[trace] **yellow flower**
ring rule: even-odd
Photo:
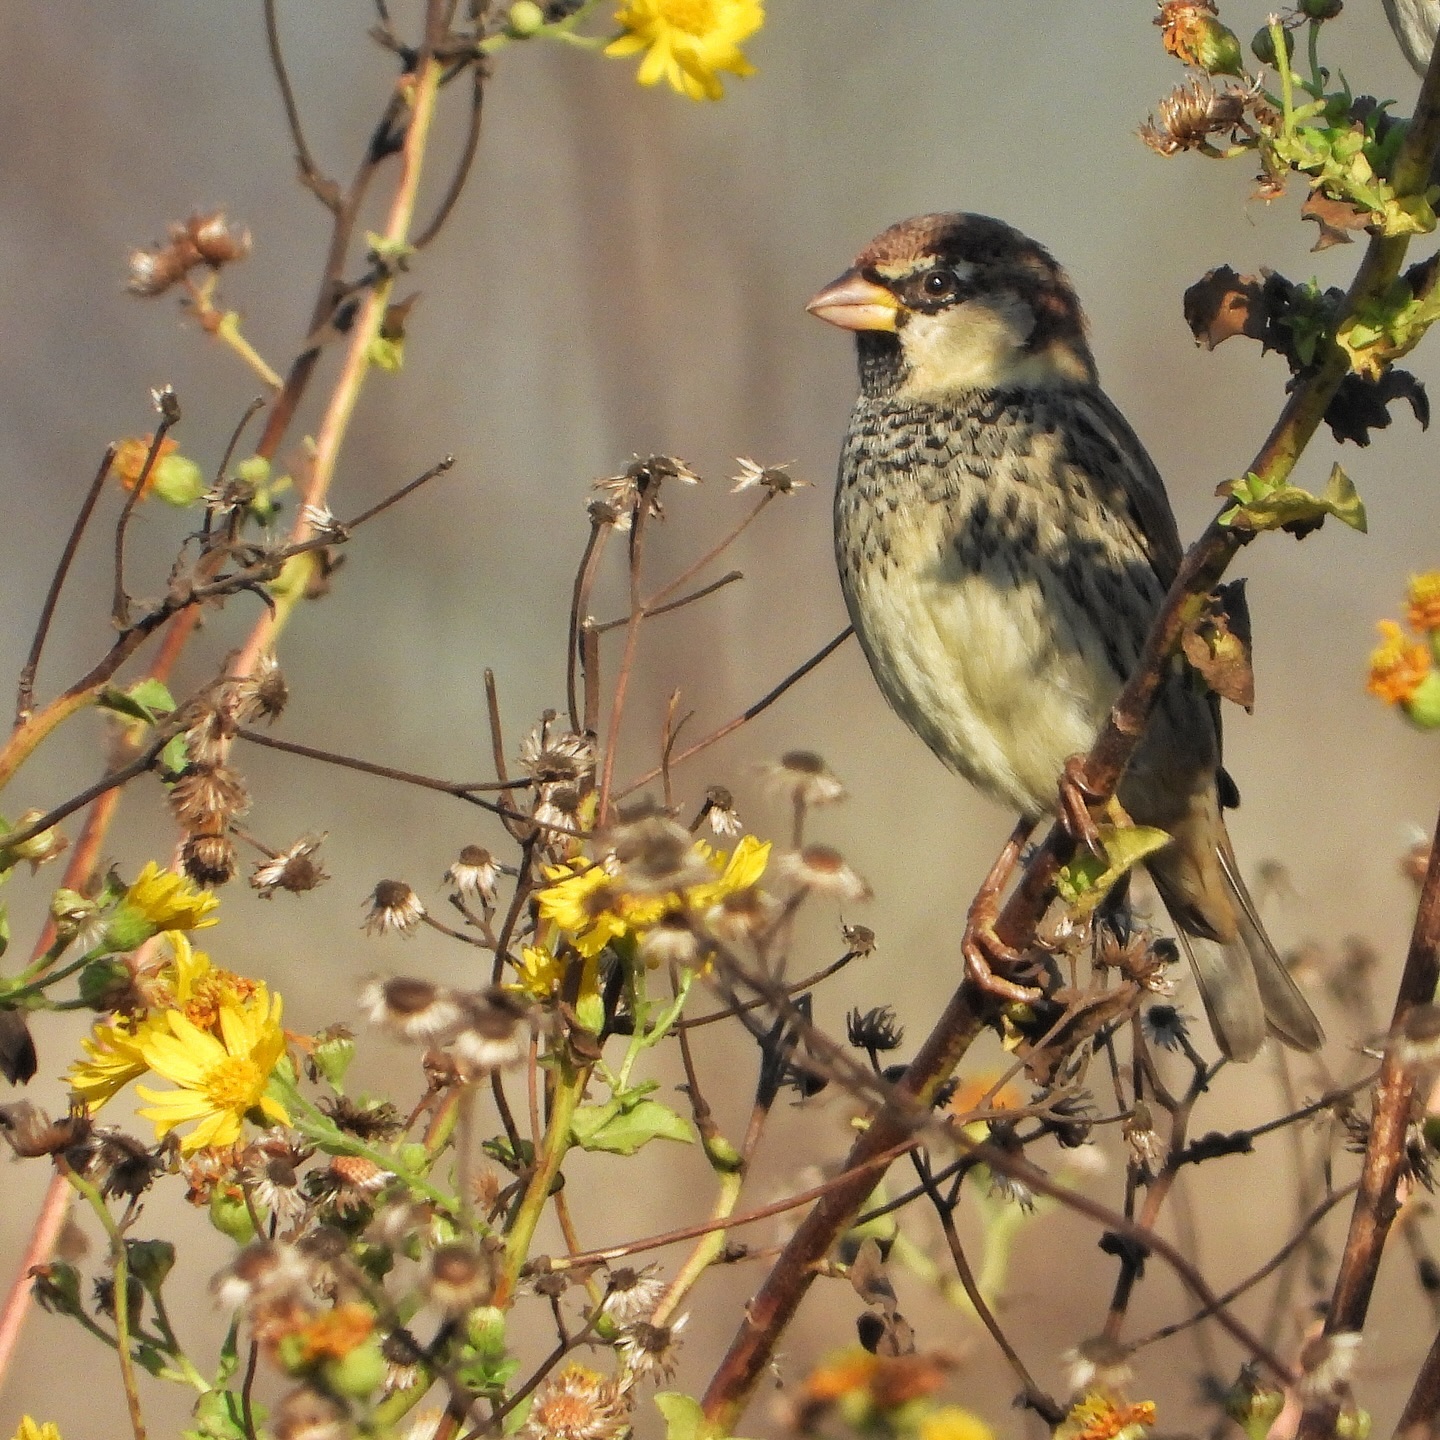
[[[994,1440],[993,1432],[985,1422],[971,1412],[957,1406],[942,1406],[922,1421],[919,1428],[919,1440]]]
[[[627,0],[614,17],[624,32],[606,47],[606,55],[625,57],[645,52],[637,77],[641,84],[654,85],[663,79],[676,91],[695,100],[722,98],[724,91],[718,74],[723,71],[744,77],[756,73],[739,48],[741,43],[761,27],[765,19],[762,0]]]
[[[1074,1405],[1055,1433],[1056,1440],[1140,1440],[1145,1428],[1155,1425],[1156,1405],[1148,1401],[1127,1405],[1098,1391],[1085,1396]]]
[[[142,1035],[160,1033],[164,1026],[163,1018],[155,1017],[137,1022],[122,1020],[114,1024],[96,1024],[91,1035],[82,1038],[80,1043],[86,1058],[72,1063],[68,1073],[71,1089],[92,1113],[114,1096],[121,1089],[148,1069],[142,1050]]]
[[[182,931],[204,928],[219,923],[210,914],[219,905],[215,897],[192,886],[185,877],[161,868],[152,860],[122,898],[106,924],[102,945],[111,952],[132,950],[162,931]]]
[[[12,1440],[60,1440],[60,1432],[53,1422],[38,1424],[28,1414],[23,1416]]]
[[[1440,631],[1440,571],[1431,571],[1411,577],[1408,589],[1408,620],[1413,629],[1422,633]]]
[[[96,1023],[90,1035],[80,1041],[85,1058],[72,1064],[68,1073],[72,1090],[92,1113],[149,1068],[143,1053],[146,1040],[171,1033],[166,1013],[175,1008],[200,1029],[215,1033],[223,1006],[241,1006],[264,988],[260,983],[213,965],[206,954],[194,949],[183,931],[169,931],[164,936],[173,956],[154,972],[144,995],[155,1008],[151,1014],[136,1018],[122,1018],[112,1023]]]
[[[163,1017],[169,1032],[145,1035],[139,1048],[148,1068],[181,1088],[163,1091],[137,1086],[140,1097],[152,1103],[138,1112],[155,1123],[158,1139],[182,1124],[199,1122],[180,1144],[186,1155],[205,1146],[231,1144],[240,1137],[242,1119],[255,1108],[271,1123],[288,1124],[290,1119],[281,1104],[265,1094],[266,1083],[285,1049],[280,996],[269,997],[262,985],[244,1005],[224,1004],[218,1014],[218,1036],[200,1028],[178,1011],[167,1011]]]
[[[1397,622],[1383,619],[1378,626],[1383,637],[1382,643],[1371,655],[1367,690],[1388,703],[1403,704],[1411,699],[1430,671],[1430,653],[1425,645],[1408,641]]]
[[[704,841],[696,841],[694,851],[717,873],[714,880],[683,888],[678,894],[638,895],[624,891],[604,867],[581,858],[546,871],[553,883],[535,896],[542,919],[552,922],[581,954],[588,958],[599,954],[611,941],[626,936],[637,937],[673,910],[685,908],[701,913],[730,895],[755,887],[767,866],[771,845],[748,835],[741,838],[731,855],[714,851]]]

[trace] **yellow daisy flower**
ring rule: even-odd
[[[1422,633],[1440,631],[1440,571],[1432,571],[1410,577],[1408,589],[1408,608],[1407,617],[1412,628]]]
[[[747,835],[739,841],[732,853],[716,852],[703,841],[697,841],[694,850],[716,873],[715,880],[684,888],[678,894],[638,895],[623,890],[602,866],[581,858],[546,872],[553,883],[535,896],[541,917],[554,924],[580,953],[588,958],[599,954],[611,941],[628,935],[636,938],[663,918],[670,911],[683,908],[702,912],[731,895],[754,887],[765,871],[772,845]]]
[[[922,1421],[919,1428],[919,1440],[994,1440],[994,1433],[986,1423],[973,1413],[958,1406],[942,1406]]]
[[[218,1015],[219,1036],[198,1027],[177,1010],[165,1013],[169,1033],[153,1033],[143,1038],[140,1050],[148,1068],[181,1088],[161,1092],[141,1085],[137,1093],[150,1104],[138,1112],[155,1123],[158,1139],[181,1125],[196,1121],[196,1127],[182,1139],[181,1150],[187,1154],[207,1146],[232,1144],[240,1137],[242,1120],[253,1109],[258,1109],[269,1123],[290,1124],[289,1116],[279,1103],[264,1093],[269,1077],[285,1051],[286,1042],[281,1023],[281,997],[269,997],[261,986],[245,1005],[223,1004]]]
[[[606,47],[605,54],[621,58],[644,52],[637,79],[647,86],[665,80],[675,91],[696,100],[723,98],[722,71],[744,77],[756,73],[739,48],[741,43],[761,27],[765,18],[762,0],[627,0],[614,17],[624,32]]]
[[[161,931],[186,931],[210,926],[219,922],[210,914],[218,907],[218,900],[211,894],[198,890],[183,876],[161,868],[152,860],[129,888],[107,921],[102,941],[104,948],[112,952],[131,951]]]
[[[60,1440],[60,1433],[57,1426],[52,1422],[37,1423],[28,1414],[23,1416],[12,1440]]]
[[[92,1113],[149,1068],[142,1052],[147,1039],[170,1033],[167,1013],[174,1008],[199,1028],[215,1033],[224,1005],[241,1006],[264,987],[258,982],[213,965],[206,953],[194,949],[184,932],[171,931],[162,936],[172,951],[172,958],[158,968],[144,994],[155,1008],[148,1016],[122,1018],[110,1023],[97,1022],[89,1035],[80,1041],[85,1058],[72,1063],[68,1073],[71,1089]]]
[[[1408,641],[1398,624],[1389,619],[1378,623],[1383,638],[1382,643],[1372,654],[1366,690],[1388,703],[1403,704],[1411,699],[1430,671],[1430,653],[1425,645]]]

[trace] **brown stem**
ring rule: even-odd
[[[264,14],[267,48],[281,94],[282,102],[295,151],[295,158],[302,182],[335,214],[341,209],[338,188],[334,182],[323,175],[313,157],[304,135],[297,102],[284,60],[280,41],[274,0],[264,0]]]
[[[597,569],[606,539],[613,529],[611,522],[592,518],[590,531],[574,583],[569,619],[567,657],[567,702],[572,732],[576,734],[590,733],[591,725],[582,722],[577,691],[577,666],[581,660],[580,638]]]
[[[123,578],[125,540],[131,516],[148,482],[168,431],[179,420],[179,408],[173,392],[167,388],[162,393],[160,417],[145,460],[132,488],[126,499],[116,526],[114,542],[114,586],[112,606],[112,616],[117,627],[124,628],[128,626],[129,599],[125,591]]]
[[[75,521],[48,590],[28,656],[20,675],[14,726],[18,728],[28,719],[33,706],[34,680],[58,599],[85,528],[99,498],[116,453],[113,443],[106,451]]]

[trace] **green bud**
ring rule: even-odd
[[[311,1057],[315,1068],[330,1086],[338,1092],[355,1052],[354,1036],[346,1027],[336,1024],[318,1036]]]
[[[1440,728],[1440,671],[1430,670],[1403,706],[1408,717],[1418,728],[1427,729]]]
[[[1224,1398],[1225,1412],[1242,1427],[1252,1440],[1264,1440],[1283,1407],[1285,1397],[1279,1390],[1263,1389],[1253,1368],[1248,1366],[1241,1371],[1237,1381]]]
[[[170,454],[157,462],[152,472],[152,487],[155,494],[167,503],[178,508],[183,508],[194,504],[208,489],[203,473],[195,462],[179,454]]]
[[[1371,1418],[1369,1412],[1357,1408],[1353,1410],[1344,1410],[1336,1417],[1334,1434],[1341,1440],[1368,1440],[1371,1429]]]
[[[1242,51],[1240,42],[1236,34],[1220,21],[1212,17],[1205,17],[1197,22],[1194,34],[1194,62],[1209,75],[1243,75]]]
[[[507,26],[509,33],[519,38],[528,38],[543,28],[546,22],[544,11],[532,0],[516,0],[507,13]]]
[[[477,1307],[468,1314],[466,1321],[467,1340],[488,1369],[506,1356],[506,1313],[497,1307],[485,1305]]]
[[[387,1363],[382,1353],[379,1340],[372,1336],[341,1357],[326,1361],[320,1370],[323,1380],[332,1393],[348,1398],[363,1399],[376,1390],[384,1380],[387,1372]]]
[[[126,1241],[126,1250],[130,1271],[152,1294],[161,1287],[175,1264],[176,1256],[175,1247],[168,1242],[160,1240],[144,1241]]]
[[[1343,9],[1343,0],[1300,0],[1299,9],[1307,18],[1317,21],[1326,21],[1337,17]]]
[[[271,473],[270,460],[256,454],[240,462],[233,468],[236,478],[246,483],[257,486],[263,485],[269,478]]]
[[[218,1230],[242,1246],[255,1239],[255,1232],[248,1208],[238,1187],[218,1185],[213,1192],[209,1208],[211,1223]]]
[[[1276,53],[1270,26],[1262,26],[1256,33],[1251,42],[1251,51],[1260,62],[1272,68],[1277,68]],[[1285,46],[1287,63],[1293,57],[1294,47],[1294,36],[1288,31],[1282,31]]]
[[[134,950],[158,933],[155,923],[145,914],[122,903],[109,917],[102,932],[98,947],[103,953],[127,953]]]
[[[52,827],[32,835],[29,839],[6,847],[6,864],[22,860],[30,862],[33,869],[62,853],[69,843]],[[38,809],[29,809],[19,816],[11,830],[23,830],[40,819],[45,812]]]
[[[34,1297],[42,1308],[52,1313],[80,1317],[86,1317],[85,1307],[80,1295],[80,1277],[77,1268],[66,1263],[57,1261],[32,1269]]]
[[[400,1146],[397,1153],[398,1162],[404,1171],[411,1174],[427,1174],[431,1161],[431,1157],[423,1144],[412,1142]]]

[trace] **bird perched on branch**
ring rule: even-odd
[[[841,455],[835,506],[836,550],[843,592],[858,637],[885,698],[943,762],[1032,823],[1058,806],[1081,828],[1088,822],[1083,795],[1061,781],[1070,757],[1089,750],[1140,651],[1182,557],[1177,527],[1160,477],[1134,432],[1100,387],[1080,305],[1064,272],[1042,247],[1003,222],[972,214],[939,214],[907,220],[876,237],[847,272],[812,299],[810,312],[856,334],[861,386]],[[1174,838],[1146,863],[1189,956],[1219,1048],[1237,1061],[1254,1057],[1269,1030],[1295,1049],[1313,1050],[1323,1042],[1320,1026],[1266,936],[1239,872],[1222,817],[1221,797],[1233,788],[1221,768],[1217,705],[1200,680],[1177,662],[1117,794],[1127,815]],[[1028,993],[991,969],[1017,959],[993,931],[1000,880],[972,910],[964,951],[972,978],[1012,1000]]]

